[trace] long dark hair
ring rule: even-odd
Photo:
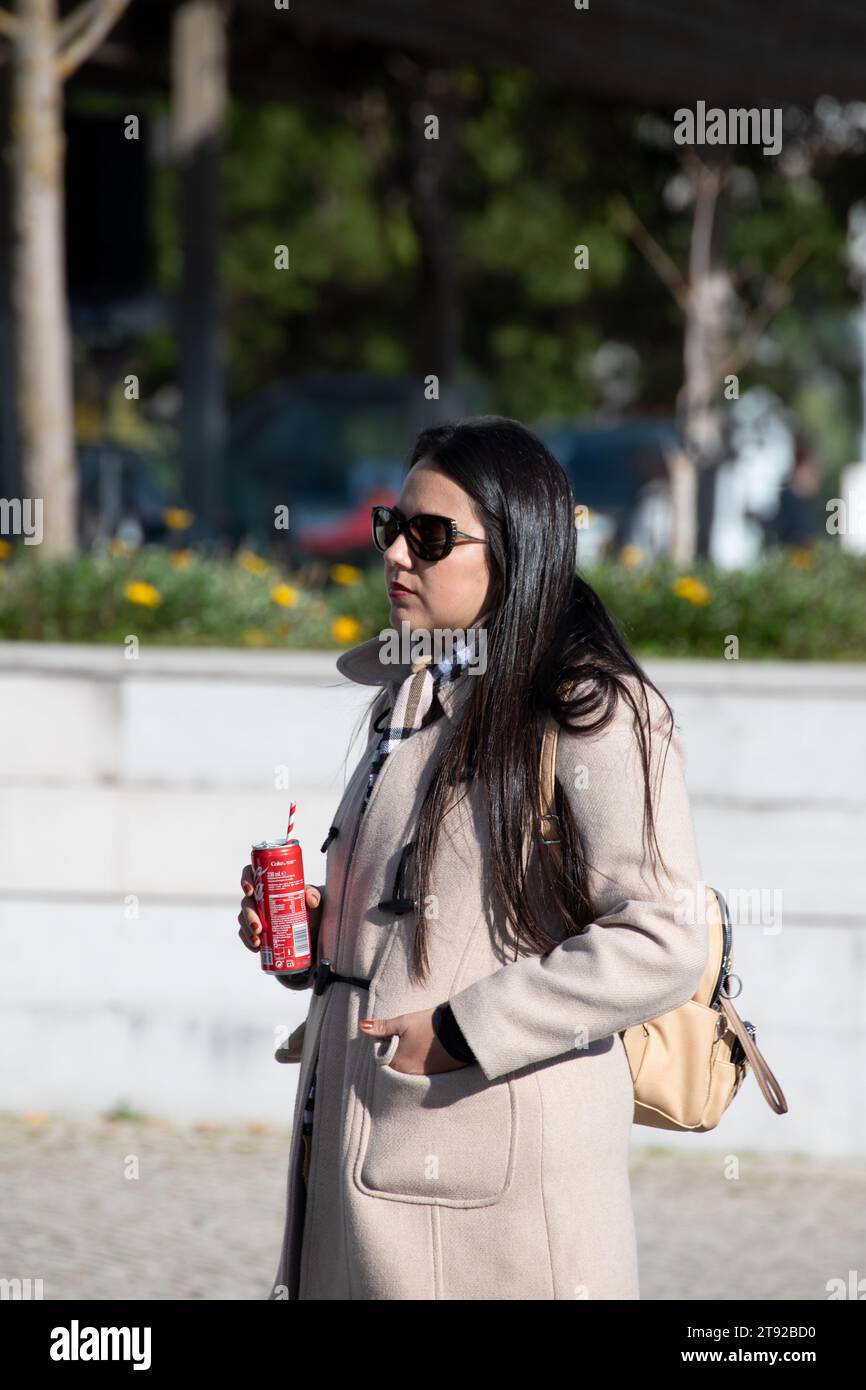
[[[655,829],[650,782],[650,714],[646,686],[660,695],[673,729],[672,709],[628,650],[616,624],[595,591],[577,572],[575,500],[565,471],[542,441],[515,419],[489,416],[424,429],[410,455],[409,469],[424,458],[459,485],[474,501],[490,542],[487,551],[496,588],[496,605],[486,624],[486,672],[470,676],[472,686],[453,733],[443,749],[421,807],[415,840],[414,867],[418,915],[412,973],[415,981],[426,979],[429,966],[424,908],[441,822],[467,769],[473,769],[484,785],[490,830],[492,889],[504,906],[506,921],[530,950],[543,955],[561,940],[548,932],[526,875],[527,833],[536,846],[543,901],[569,935],[581,932],[592,918],[586,891],[587,863],[579,831],[558,782],[555,799],[562,845],[562,872],[556,872],[543,848],[535,808],[540,803],[538,717],[549,711],[562,727],[587,734],[602,730],[613,717],[620,696],[632,708],[644,779],[644,834],[650,855],[661,856]],[[637,677],[646,724],[631,690]]]

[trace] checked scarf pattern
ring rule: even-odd
[[[438,690],[443,682],[455,679],[467,669],[472,655],[463,641],[454,646],[453,653],[435,664],[430,656],[419,658],[411,664],[410,673],[400,686],[395,699],[389,727],[384,730],[372,760],[361,813],[365,810],[375,781],[387,757],[399,743],[420,728]]]

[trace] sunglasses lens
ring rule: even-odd
[[[414,553],[421,558],[435,561],[447,553],[450,540],[450,527],[447,519],[433,515],[421,515],[412,519],[406,528],[407,542]],[[383,553],[393,544],[400,532],[399,520],[388,507],[373,508],[372,519],[372,533],[374,544]]]
[[[392,545],[398,533],[398,526],[396,521],[389,511],[383,508],[374,510],[372,529],[374,543],[380,551],[385,551]]]
[[[437,559],[443,555],[447,547],[449,535],[449,529],[444,519],[436,516],[429,515],[416,517],[409,528],[410,540],[414,543],[413,547],[423,559]]]

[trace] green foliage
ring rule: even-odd
[[[181,552],[182,567],[172,562],[172,551],[148,545],[135,554],[89,553],[64,562],[45,562],[25,550],[0,569],[0,639],[120,643],[130,636],[160,644],[317,649],[348,647],[373,636],[389,624],[389,606],[379,563],[364,571],[335,565],[323,581],[286,573],[263,558],[242,553],[230,560],[207,559],[192,552]],[[610,560],[584,573],[611,611],[633,651],[646,655],[723,658],[731,636],[738,638],[740,659],[866,660],[866,557],[846,556],[831,542],[810,551],[771,551],[759,565],[748,571],[718,571],[700,562],[685,576],[666,560],[632,567]],[[142,598],[160,598],[153,606],[129,596],[128,585],[153,586],[130,591]]]
[[[182,567],[173,562],[171,550],[149,545],[134,554],[93,552],[56,562],[41,561],[22,547],[20,555],[0,571],[0,639],[118,643],[130,636],[166,644],[317,648],[353,645],[378,631],[389,611],[380,571],[363,575],[355,585],[328,584],[322,589],[303,585],[264,559],[243,553],[233,560],[211,560],[191,551],[181,553]],[[352,620],[344,641],[335,638],[333,623],[340,618]]]
[[[242,395],[295,368],[313,351],[316,368],[406,370],[406,341],[376,308],[376,298],[392,296],[417,261],[415,241],[403,199],[390,199],[383,208],[375,190],[378,164],[389,157],[392,137],[387,125],[374,155],[351,121],[274,103],[251,107],[234,102],[223,168],[226,216],[221,267],[227,302],[229,365],[233,394]],[[275,268],[275,247],[289,247],[289,269]]]
[[[590,366],[597,348],[612,339],[634,346],[642,364],[635,412],[671,416],[682,379],[682,312],[616,216],[617,200],[626,199],[659,247],[685,273],[692,224],[690,207],[668,197],[672,184],[685,180],[670,136],[671,104],[652,110],[579,94],[531,70],[458,62],[453,73],[458,93],[448,133],[454,152],[442,197],[445,254],[458,287],[462,378],[486,382],[489,409],[532,422],[585,415],[598,404]],[[412,131],[418,92],[387,55],[370,51],[329,79],[328,57],[318,76],[288,87],[286,100],[232,101],[221,170],[221,293],[229,396],[235,401],[307,369],[424,374],[428,345],[421,309],[425,262],[416,203],[419,173]],[[846,218],[859,165],[854,155],[827,156],[795,176],[795,166],[742,146],[731,190],[728,254],[745,310],[754,307],[797,242],[811,253],[793,278],[791,301],[770,322],[740,374],[741,393],[758,384],[771,388],[819,437],[831,471],[858,455],[859,373],[856,339],[848,320],[853,299],[845,257]],[[177,169],[167,162],[154,167],[151,211],[158,289],[176,293],[181,273]],[[135,363],[147,391],[177,372],[178,337],[168,328],[155,328],[140,337]],[[579,243],[589,246],[589,270],[575,270],[572,253]],[[274,247],[289,246],[290,270],[275,269]]]
[[[628,645],[647,655],[675,657],[723,657],[730,637],[737,637],[739,659],[866,660],[866,557],[848,556],[829,542],[810,551],[772,549],[758,565],[749,570],[717,571],[705,563],[694,564],[688,575],[707,588],[710,602],[700,603],[678,595],[674,587],[682,574],[668,561],[659,561],[642,570],[609,563],[587,571],[585,576],[617,619]]]
[[[108,1123],[115,1123],[128,1122],[141,1123],[147,1119],[145,1112],[138,1110],[125,1099],[121,1099],[108,1109],[102,1112],[102,1119]]]

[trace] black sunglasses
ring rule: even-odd
[[[379,551],[384,552],[391,546],[400,534],[404,534],[409,547],[418,558],[430,561],[440,560],[449,554],[455,544],[470,542],[487,544],[486,539],[469,536],[458,529],[454,519],[432,514],[420,514],[408,519],[396,508],[378,505],[371,508],[373,542]]]

